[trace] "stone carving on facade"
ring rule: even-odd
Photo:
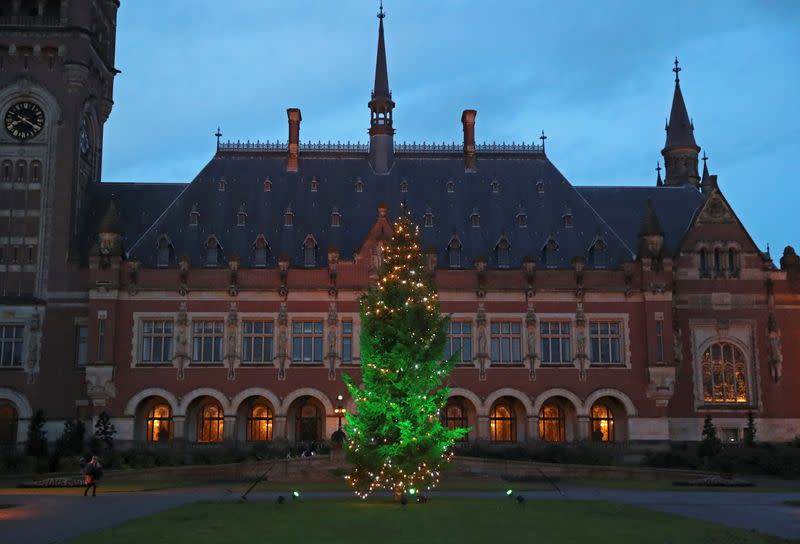
[[[288,358],[288,352],[287,348],[288,342],[287,338],[288,330],[288,312],[286,303],[282,302],[280,308],[278,315],[277,354],[276,360],[278,367],[278,380],[285,380],[285,371]]]
[[[769,363],[771,376],[774,382],[779,382],[782,375],[782,369],[783,359],[782,350],[781,333],[774,313],[770,313],[768,317],[768,332],[769,354]]]
[[[228,292],[231,297],[236,297],[239,292],[239,278],[238,273],[239,263],[239,259],[236,255],[229,260],[229,281]]]
[[[484,305],[483,303],[479,303],[476,316],[477,336],[477,350],[476,357],[479,367],[479,380],[486,381],[486,368],[489,355],[487,349],[487,318]]]
[[[85,380],[87,392],[87,396],[91,399],[94,406],[105,406],[108,399],[116,396],[116,390],[114,382],[114,365],[87,365],[85,372]]]
[[[228,369],[228,380],[236,380],[236,368],[239,362],[239,355],[237,352],[238,341],[237,343],[238,325],[237,303],[233,302],[230,305],[225,326],[226,332],[225,355],[225,362]]]
[[[139,289],[139,271],[140,263],[137,261],[130,261],[128,264],[129,267],[128,272],[128,293],[132,296],[137,294]]]
[[[335,380],[336,375],[335,370],[340,358],[337,348],[337,339],[339,326],[339,322],[337,310],[335,303],[331,303],[329,309],[327,317],[327,348],[326,357],[328,364],[328,370],[329,380]]]
[[[188,283],[188,279],[190,264],[189,260],[187,256],[182,256],[178,263],[179,283],[178,291],[181,296],[185,296],[189,293]]]
[[[173,364],[178,368],[177,376],[179,380],[184,380],[184,372],[189,360],[188,323],[187,306],[185,302],[181,302],[179,306],[179,310],[176,318],[175,347]]]
[[[538,356],[536,348],[537,317],[532,303],[528,303],[525,321],[526,326],[527,352],[526,356],[528,361],[529,366],[530,380],[535,382]]]
[[[40,355],[41,333],[41,320],[38,308],[35,308],[33,314],[29,317],[28,328],[29,336],[28,345],[27,362],[26,367],[27,381],[30,385],[35,382],[40,370]]]
[[[588,372],[589,360],[586,349],[586,317],[584,311],[582,302],[578,302],[575,317],[575,331],[576,335],[575,358],[579,371],[579,381],[586,381]]]
[[[682,330],[678,322],[677,318],[673,318],[673,361],[676,366],[680,366],[683,361],[683,349]]]

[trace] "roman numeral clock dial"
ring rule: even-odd
[[[36,103],[25,101],[14,103],[7,111],[4,118],[4,124],[7,131],[14,138],[21,141],[27,140],[36,136],[43,130],[45,118],[43,110]]]

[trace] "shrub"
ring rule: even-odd
[[[27,455],[38,457],[46,456],[48,451],[48,446],[46,433],[44,430],[46,419],[43,411],[39,408],[35,413],[29,424],[25,449]]]
[[[752,411],[748,411],[748,416],[747,425],[744,431],[744,441],[745,445],[751,447],[755,445],[756,429],[754,421],[754,417]]]
[[[105,411],[100,414],[96,423],[95,424],[95,428],[94,437],[98,439],[108,450],[113,450],[113,441],[116,430],[115,426],[111,423],[109,415]]]
[[[704,423],[702,434],[702,439],[698,447],[698,455],[701,457],[711,458],[717,455],[721,450],[722,445],[720,440],[717,435],[711,416],[706,416]]]

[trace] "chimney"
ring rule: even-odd
[[[288,108],[287,112],[289,127],[288,149],[287,168],[287,172],[297,172],[299,165],[299,141],[300,123],[302,119],[300,109],[294,108]]]
[[[464,110],[461,119],[463,126],[464,138],[463,147],[464,145],[465,172],[475,172],[477,168],[476,161],[475,138],[475,121],[477,110]]]

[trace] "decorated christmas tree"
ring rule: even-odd
[[[406,491],[428,489],[438,484],[440,469],[451,459],[453,443],[469,429],[448,429],[441,424],[439,414],[447,400],[448,389],[442,383],[452,369],[455,360],[443,361],[448,319],[440,314],[436,289],[426,269],[419,242],[418,230],[404,206],[394,226],[393,236],[383,252],[383,261],[378,283],[368,289],[361,301],[361,384],[356,384],[346,375],[345,382],[356,405],[357,413],[348,414],[346,432],[348,437],[347,456],[355,467],[347,478],[358,496],[365,498],[376,489],[392,490],[397,498]]]

